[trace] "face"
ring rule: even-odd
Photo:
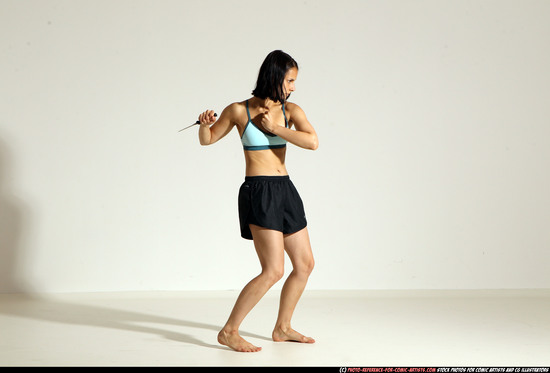
[[[285,76],[283,84],[283,88],[286,99],[288,99],[291,93],[295,91],[295,82],[297,78],[298,70],[297,68],[290,68],[285,75]]]

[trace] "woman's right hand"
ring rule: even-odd
[[[211,125],[212,124],[216,121],[215,112],[212,110],[207,110],[199,115],[198,119],[201,126]]]

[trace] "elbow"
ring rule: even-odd
[[[211,141],[209,140],[204,139],[200,137],[199,138],[199,142],[201,146],[206,146],[211,144]]]
[[[310,150],[317,150],[319,145],[318,142],[317,136],[316,138],[315,136],[312,140],[312,141],[310,145]]]

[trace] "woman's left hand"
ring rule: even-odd
[[[271,132],[272,134],[277,125],[273,123],[272,119],[268,111],[267,111],[263,114],[261,114],[261,120],[260,122],[262,126],[263,126],[265,130]]]

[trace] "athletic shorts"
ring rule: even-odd
[[[303,203],[296,189],[290,179],[288,175],[284,176],[261,176],[245,177],[245,182],[240,186],[238,202],[241,237],[247,239],[253,239],[249,224],[253,224],[265,228],[279,231],[285,234],[291,234],[299,231],[307,226]]]

